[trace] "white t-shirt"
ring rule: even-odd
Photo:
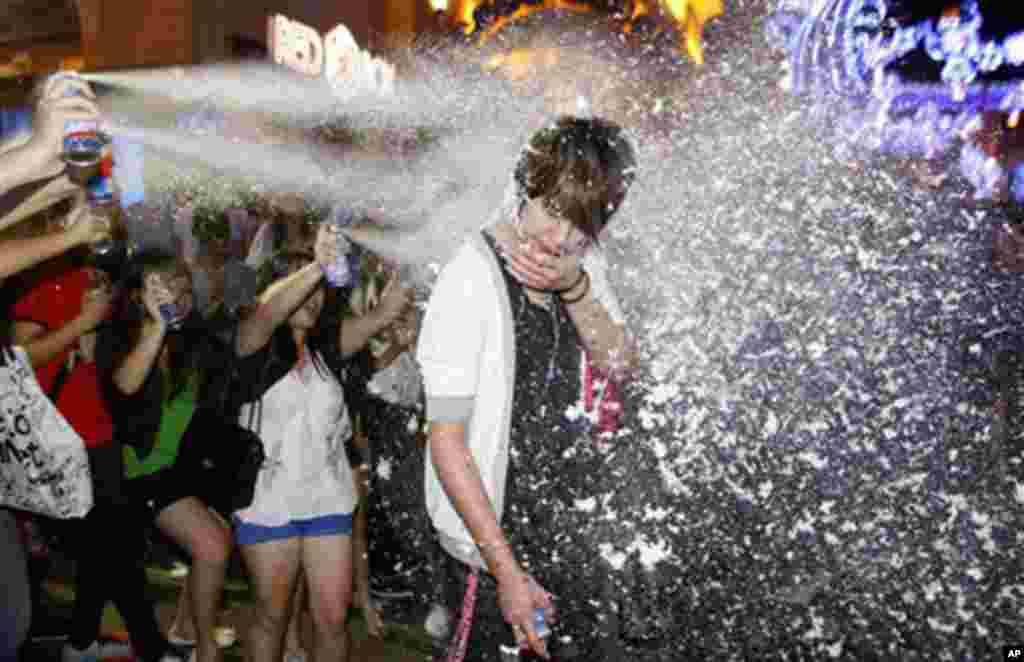
[[[501,524],[508,461],[515,369],[515,326],[505,280],[493,251],[480,234],[476,232],[463,244],[442,271],[433,289],[419,337],[416,357],[421,367],[429,420],[441,422],[460,422],[466,425],[466,444],[476,464],[487,495]],[[428,445],[425,474],[425,497],[428,511],[444,549],[454,557],[476,567],[485,567],[468,530],[437,475]],[[606,275],[607,261],[599,249],[588,251],[584,260],[594,294],[616,322],[621,323],[623,314]]]
[[[310,360],[301,368],[293,368],[264,394],[260,433],[266,457],[257,480],[252,505],[235,513],[244,522],[264,526],[282,526],[292,520],[309,519],[329,515],[353,513],[356,502],[355,486],[345,447],[352,429],[341,386],[329,373],[321,374]],[[242,407],[239,421],[244,425],[249,421],[249,406]]]

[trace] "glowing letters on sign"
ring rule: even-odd
[[[359,48],[352,34],[344,24],[340,24],[323,36],[310,26],[278,14],[268,17],[268,42],[272,60],[301,74],[313,77],[323,76],[332,87],[335,93],[341,96],[351,96],[361,93],[376,93],[389,94],[394,90],[395,69],[390,63],[370,55],[368,51]]]

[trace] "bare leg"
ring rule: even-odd
[[[303,649],[301,636],[303,619],[306,609],[306,599],[304,584],[304,575],[300,568],[295,584],[295,589],[291,605],[289,620],[284,649],[286,653],[300,653]]]
[[[368,466],[364,464],[353,470],[357,497],[357,504],[353,519],[353,531],[352,536],[354,575],[354,605],[366,609],[370,606],[369,594],[368,522],[368,502],[370,487]],[[355,439],[360,439],[358,434]]]
[[[314,650],[313,661],[318,662],[349,662],[349,634],[346,623],[347,615],[352,597],[353,570],[352,563],[352,545],[350,536],[334,535],[302,538],[302,557],[309,593],[310,610],[314,625]]]
[[[220,658],[220,650],[215,640],[214,631],[231,544],[231,535],[227,525],[198,499],[190,497],[175,502],[159,513],[157,523],[159,529],[188,551],[192,559],[192,567],[187,581],[191,598],[191,607],[196,634],[196,654],[199,662],[214,662]]]
[[[369,594],[368,519],[369,478],[367,469],[364,464],[355,471],[358,503],[354,516],[352,541],[353,553],[354,579],[353,602],[356,607],[362,608],[369,634],[374,637],[384,636],[384,625],[381,615],[374,606]]]
[[[283,643],[295,585],[301,561],[301,542],[298,537],[261,543],[241,546],[242,555],[256,594],[256,610],[247,641],[248,659],[252,662],[281,662]]]
[[[175,616],[170,627],[170,632],[172,632],[181,639],[194,641],[196,637],[194,620],[191,611],[191,593],[189,589],[191,572],[186,579],[179,594]]]

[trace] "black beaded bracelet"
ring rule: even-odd
[[[568,304],[573,304],[577,303],[583,299],[589,292],[591,283],[589,275],[584,271],[583,273],[586,278],[586,286],[579,296],[572,299],[568,299],[562,298],[563,303]]]
[[[564,293],[568,292],[576,288],[584,278],[587,274],[584,268],[580,267],[580,274],[576,280],[568,287],[562,289],[554,290],[554,292],[560,295]]]

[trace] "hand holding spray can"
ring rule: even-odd
[[[100,120],[95,117],[84,119],[80,118],[64,120],[61,156],[66,165],[69,178],[84,186],[90,216],[107,230],[107,236],[90,244],[91,253],[98,258],[112,257],[120,246],[112,236],[119,212],[114,194],[112,148],[110,138],[100,130]],[[80,75],[73,71],[59,71],[48,77],[41,92],[44,98],[55,98],[90,97],[88,84]]]
[[[174,331],[180,330],[184,326],[185,316],[180,306],[174,303],[164,303],[159,306],[159,310],[165,324],[169,330]]]
[[[173,283],[169,282],[170,275],[159,272],[147,274],[145,281],[145,286],[160,303],[157,305],[160,316],[169,331],[177,331],[183,326],[188,314],[188,309],[178,303],[175,296]]]
[[[355,220],[355,214],[349,209],[340,205],[331,211],[330,217],[324,222],[327,226],[327,234],[332,245],[322,246],[327,258],[322,264],[325,277],[329,284],[335,287],[344,287],[352,284],[352,276],[349,264],[349,255],[351,251],[351,246],[348,239],[341,230],[352,225]]]
[[[542,639],[547,638],[550,634],[550,630],[547,624],[544,608],[538,607],[534,611],[534,629],[538,637]]]
[[[62,157],[72,171],[72,175],[85,172],[98,164],[102,157],[105,145],[109,142],[100,130],[100,123],[98,119],[75,119],[65,121],[63,136]],[[85,96],[82,89],[86,84],[83,78],[73,71],[61,71],[49,76],[45,88],[48,92],[66,80],[74,84],[64,84],[61,97],[78,97]]]
[[[501,662],[519,662],[544,660],[531,649],[530,644],[521,628],[515,628],[517,645],[514,649],[501,646]],[[544,608],[537,607],[534,612],[533,628],[539,639],[546,639],[550,634],[550,630],[547,624]]]

